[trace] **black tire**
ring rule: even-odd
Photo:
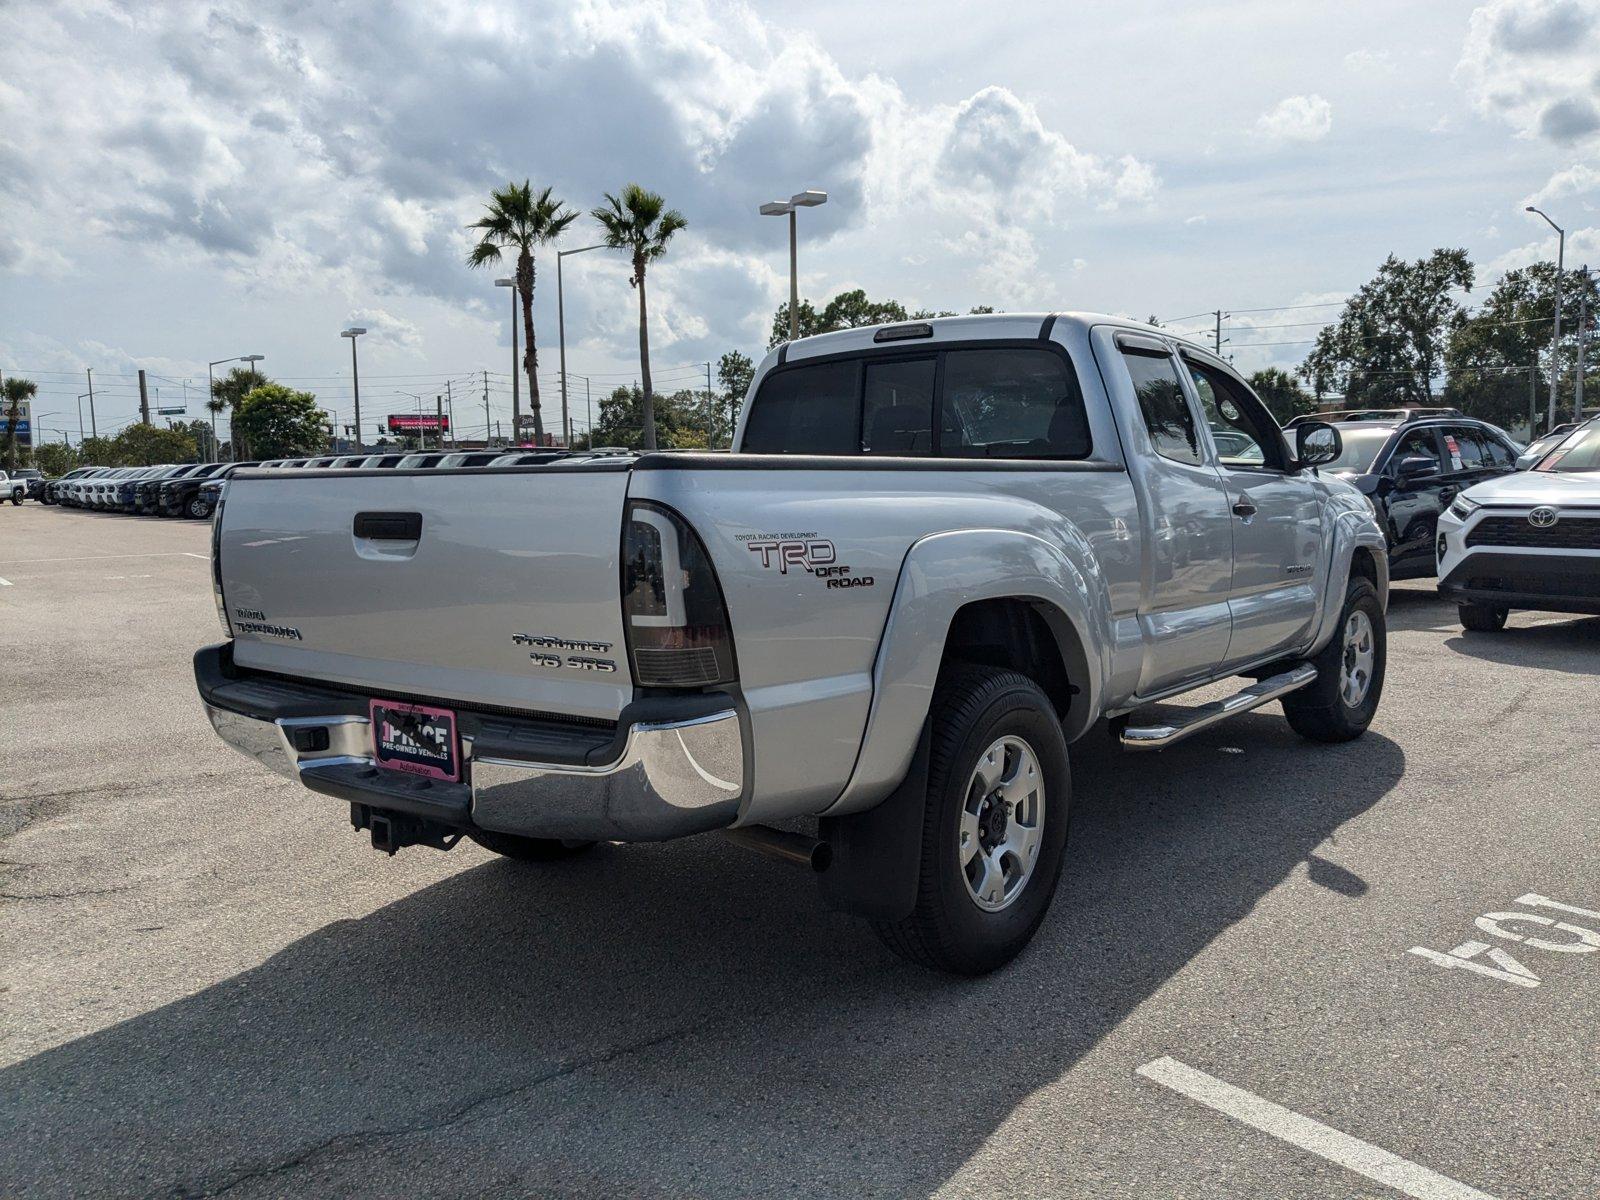
[[[22,502],[23,498],[21,493],[13,491],[10,495],[9,499],[13,506],[20,506]]]
[[[210,515],[211,507],[206,501],[199,496],[195,496],[188,501],[184,511],[189,518],[196,519],[204,519]]]
[[[1506,608],[1473,603],[1463,603],[1458,605],[1458,613],[1461,624],[1465,630],[1477,632],[1498,632],[1504,628],[1509,612]]]
[[[488,850],[506,857],[525,862],[552,862],[572,857],[590,849],[596,844],[591,841],[572,841],[527,837],[498,832],[478,830],[468,833],[471,840]]]
[[[1281,703],[1290,726],[1303,737],[1328,744],[1349,741],[1365,733],[1375,714],[1382,694],[1386,664],[1386,629],[1384,615],[1374,584],[1362,577],[1353,577],[1347,582],[1346,596],[1336,630],[1328,645],[1309,662],[1319,670],[1315,682],[1283,698]],[[1371,624],[1374,660],[1366,690],[1358,704],[1348,704],[1341,690],[1341,673],[1346,653],[1345,631],[1354,612],[1363,612]]]
[[[1044,917],[1057,886],[1067,838],[1071,780],[1066,743],[1052,705],[1035,682],[1016,672],[959,664],[944,671],[933,700],[926,817],[924,821],[917,899],[911,914],[901,921],[874,923],[876,931],[891,950],[910,961],[932,969],[977,976],[1004,966],[1028,944]],[[1040,844],[1035,864],[1013,899],[997,912],[981,908],[968,886],[961,855],[961,824],[978,759],[1002,736],[1020,737],[1035,754],[1044,783]]]

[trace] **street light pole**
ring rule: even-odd
[[[1552,343],[1552,355],[1547,430],[1554,428],[1556,421],[1557,391],[1560,374],[1559,357],[1559,344],[1562,310],[1562,287],[1564,268],[1564,249],[1565,231],[1540,209],[1527,205],[1525,211],[1539,215],[1558,233],[1558,255],[1557,274],[1555,279],[1554,316]]]
[[[366,328],[352,326],[341,332],[340,336],[349,338],[352,352],[352,372],[354,407],[354,422],[357,452],[363,449],[362,441],[359,390],[359,378],[357,354],[357,338],[367,332]]]
[[[515,278],[500,278],[495,280],[495,286],[511,289],[512,370],[511,374],[512,392],[513,442],[520,444],[518,427],[520,418],[519,350],[518,317],[516,283]]]
[[[827,193],[816,189],[808,189],[794,195],[787,201],[776,201],[762,204],[758,210],[761,216],[788,216],[790,263],[790,296],[789,311],[790,341],[796,340],[799,336],[798,306],[797,239],[797,223],[796,216],[798,208],[819,206],[827,202]]]
[[[88,390],[87,394],[90,404],[90,421],[91,435],[98,439],[97,429],[95,419],[93,386],[92,385],[92,368],[86,368],[86,376],[88,380]]]
[[[558,334],[560,379],[564,448],[571,449],[572,435],[569,413],[564,330],[564,298],[562,280],[562,259],[567,256],[605,248],[603,243],[557,252],[558,298]]]

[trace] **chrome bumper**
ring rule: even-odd
[[[211,726],[224,741],[273,771],[323,793],[378,808],[411,811],[453,824],[531,837],[594,840],[662,840],[724,827],[735,820],[743,793],[746,754],[738,716],[732,709],[685,721],[631,724],[621,754],[613,763],[593,767],[474,756],[471,736],[462,736],[463,783],[433,783],[376,769],[368,719],[353,715],[260,719],[202,701]],[[326,729],[327,748],[306,752],[295,748],[296,731]]]

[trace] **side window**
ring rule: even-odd
[[[1445,469],[1434,431],[1428,428],[1411,430],[1403,435],[1390,456],[1389,464],[1389,473],[1397,475],[1400,463],[1405,459],[1411,457],[1428,457],[1434,464],[1434,470],[1439,473],[1443,473]]]
[[[941,408],[941,453],[965,457],[1082,459],[1093,449],[1084,403],[1076,378],[1059,355],[1042,349],[1005,348],[1001,349],[951,351],[945,357]]]
[[[1267,467],[1281,469],[1286,466],[1286,453],[1281,432],[1265,410],[1233,380],[1223,373],[1190,359],[1188,364],[1221,464],[1227,467]]]
[[[790,367],[768,374],[753,400],[741,447],[745,453],[776,454],[854,455],[860,452],[861,415],[856,361]]]
[[[935,362],[933,358],[866,363],[859,446],[850,452],[908,456],[931,455],[933,435],[932,424]]]
[[[1493,464],[1477,430],[1466,427],[1450,427],[1445,430],[1445,442],[1451,458],[1451,468],[1460,471],[1473,471],[1482,469]]]
[[[1499,469],[1514,468],[1517,453],[1512,446],[1493,433],[1485,432],[1484,438],[1489,457],[1489,465]]]
[[[1156,355],[1124,350],[1123,354],[1145,423],[1158,454],[1174,461],[1198,465],[1203,460],[1193,415],[1183,392],[1174,362],[1170,355]]]

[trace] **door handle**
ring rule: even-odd
[[[1232,505],[1232,511],[1234,515],[1247,520],[1256,514],[1258,509],[1247,497],[1241,497]]]
[[[403,541],[419,541],[422,525],[421,513],[389,512],[360,512],[355,515],[353,523],[354,537],[372,540]]]

